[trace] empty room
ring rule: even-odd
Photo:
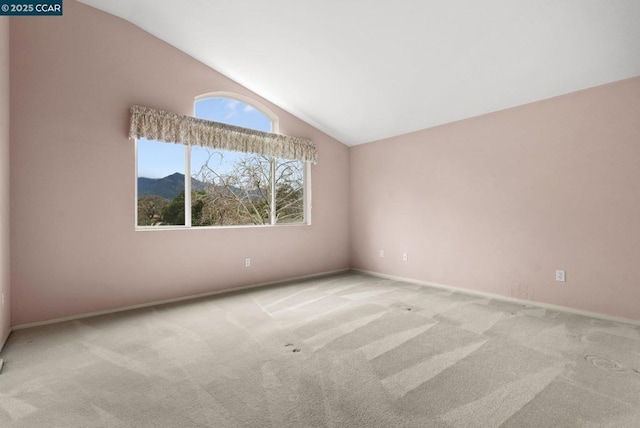
[[[0,427],[640,427],[640,4],[637,0],[495,1],[328,1],[0,0],[0,409]]]

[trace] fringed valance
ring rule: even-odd
[[[317,160],[317,148],[313,142],[306,139],[265,132],[177,114],[140,106],[131,106],[130,135],[131,139],[143,138],[166,142],[200,146],[226,150],[236,151],[293,160],[309,161],[315,164]]]

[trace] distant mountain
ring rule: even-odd
[[[172,200],[184,190],[185,182],[185,178],[184,174],[179,173],[175,173],[163,178],[156,179],[144,177],[138,177],[138,197],[148,195],[157,195],[167,199]],[[193,190],[204,190],[207,186],[198,180],[191,178],[191,185]]]
[[[157,195],[169,200],[173,200],[177,196],[184,190],[185,176],[180,173],[175,173],[165,177],[157,179],[142,177],[138,177],[138,197],[149,195]],[[251,199],[259,199],[263,196],[257,189],[251,190],[246,193],[238,187],[230,186],[228,189],[235,194],[242,197],[248,197]],[[209,185],[191,177],[191,188],[196,191],[205,190]]]

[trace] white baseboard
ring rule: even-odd
[[[284,284],[290,282],[327,276],[349,271],[349,268],[335,270],[283,279],[258,283],[197,294],[139,304],[120,307],[99,311],[88,312],[70,316],[41,321],[19,324],[12,326],[9,332],[29,328],[92,317],[96,316],[105,315],[137,309],[160,305],[185,301],[222,294],[245,290],[272,285]]]
[[[290,282],[333,275],[351,270],[360,273],[382,278],[436,288],[513,303],[532,306],[585,316],[598,319],[640,326],[640,321],[621,317],[616,317],[594,312],[576,309],[547,303],[514,298],[496,294],[457,287],[409,278],[385,274],[378,272],[354,268],[340,269],[278,280],[264,282],[192,295],[128,306],[114,308],[106,310],[90,312],[42,321],[14,325],[8,331],[0,345],[0,353],[12,331],[103,315],[166,304],[184,301],[267,286],[283,284]]]
[[[465,294],[489,298],[502,301],[531,306],[584,316],[593,318],[638,326],[640,326],[640,320],[636,320],[620,317],[611,316],[604,314],[541,302],[522,299],[514,298],[492,293],[457,287],[414,279],[390,275],[362,269],[352,268],[352,271],[386,279],[411,283]]]
[[[0,351],[1,353],[10,335],[13,330],[12,328],[9,328],[2,340],[2,342],[0,342]]]

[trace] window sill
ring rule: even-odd
[[[164,231],[191,230],[223,230],[234,229],[279,228],[302,227],[312,225],[309,223],[283,223],[285,224],[267,225],[244,225],[222,226],[190,226],[192,227],[184,226],[135,226],[135,232]]]

